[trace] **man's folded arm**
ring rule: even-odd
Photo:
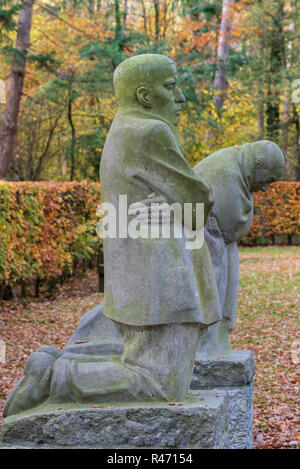
[[[162,123],[154,126],[146,137],[144,137],[143,151],[139,156],[138,166],[135,171],[133,177],[146,185],[152,190],[164,196],[167,203],[171,204],[176,202],[182,205],[183,214],[182,220],[184,220],[184,204],[188,203],[192,204],[192,229],[196,229],[196,203],[204,203],[204,219],[205,223],[213,204],[213,196],[210,184],[194,172],[185,159],[179,148],[171,131],[166,124]]]

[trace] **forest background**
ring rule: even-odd
[[[126,57],[142,53],[161,53],[173,58],[177,64],[180,84],[186,98],[180,129],[184,153],[188,161],[193,165],[209,154],[218,149],[261,139],[273,139],[283,150],[288,161],[284,180],[300,181],[299,115],[300,111],[300,68],[299,3],[295,0],[212,0],[208,1],[186,0],[0,0],[0,156],[1,178],[16,181],[66,181],[97,180],[102,150],[116,107],[112,84],[113,70]]]

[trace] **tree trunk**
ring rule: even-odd
[[[264,93],[262,87],[262,85],[259,85],[258,96],[258,117],[257,115],[258,121],[258,131],[259,139],[263,139],[264,137],[265,128],[264,111]]]
[[[153,0],[154,7],[155,13],[155,40],[157,41],[159,37],[160,22],[159,13],[159,0]]]
[[[71,159],[70,164],[70,181],[74,181],[75,171],[75,128],[73,120],[72,105],[72,84],[70,84],[69,92],[68,113],[68,119],[70,124],[71,130],[71,142],[70,155]]]
[[[287,78],[285,84],[282,115],[282,132],[281,137],[282,145],[281,145],[284,155],[287,156],[289,147],[289,124],[290,115],[293,113],[291,103],[291,92],[290,94],[291,83],[289,78],[292,74],[291,72],[292,68],[293,58],[293,39],[295,36],[296,29],[295,26],[294,18],[290,19],[289,30],[290,35],[287,37],[286,58],[286,72]],[[292,176],[294,172],[294,166],[289,164],[289,160],[287,158],[286,173],[289,177],[290,172]],[[291,17],[293,13],[293,5],[290,1]],[[296,135],[297,133],[297,125],[295,121],[296,129]]]
[[[125,35],[126,23],[128,11],[128,4],[127,0],[125,0],[124,6],[123,17],[123,21],[121,30],[121,34],[120,47],[123,48],[125,43]]]
[[[168,9],[169,5],[167,0],[165,0],[164,4],[163,13],[163,29],[162,36],[164,40],[166,37],[166,33],[168,21]]]
[[[119,44],[120,42],[122,25],[121,27],[121,24],[120,7],[119,0],[115,0],[114,4],[115,10],[115,39]]]
[[[285,14],[283,0],[275,3],[277,8],[272,20],[272,27],[273,33],[270,42],[269,72],[268,77],[269,82],[268,85],[268,89],[266,107],[267,138],[275,141],[279,138],[280,118],[280,91],[282,88],[282,71],[287,66],[286,62],[285,43],[283,30],[284,18]]]
[[[300,182],[300,130],[300,122],[299,115],[297,111],[295,103],[293,103],[293,114],[295,126],[294,147],[294,151],[296,163],[296,180]]]
[[[146,36],[148,35],[147,24],[147,18],[146,9],[145,5],[144,0],[140,0],[141,2],[143,13],[143,18],[144,28],[144,32]]]
[[[221,109],[223,107],[227,86],[228,88],[227,76],[228,56],[229,58],[230,45],[233,17],[233,0],[223,0],[222,9],[222,15],[219,36],[218,42],[217,57],[217,68],[214,82],[214,86],[216,93],[214,100],[214,104],[217,109]]]
[[[40,177],[44,161],[48,154],[53,136],[58,122],[60,117],[59,115],[54,121],[52,127],[50,121],[50,126],[49,133],[45,148],[38,160],[36,168],[34,172],[32,170],[32,176],[28,179],[36,181],[40,179]],[[72,119],[72,108],[70,109],[71,105],[69,100],[69,111],[71,118],[70,123],[72,131],[71,159],[72,161],[71,167],[73,168],[71,171],[72,173],[71,178],[71,182],[74,177],[74,153],[75,135],[75,131]]]
[[[11,166],[17,131],[18,116],[23,87],[26,65],[26,58],[28,50],[30,46],[30,33],[34,0],[23,0],[23,4],[20,13],[18,24],[17,39],[13,62],[7,85],[7,99],[5,109],[0,119],[0,178],[5,178],[8,174]]]
[[[93,0],[88,0],[88,9],[90,18],[93,18],[95,9],[95,1]]]
[[[291,111],[290,109],[291,105],[290,94],[290,81],[288,80],[285,87],[284,96],[282,116],[282,148],[284,153],[287,154],[288,144],[288,126],[289,116]],[[287,43],[287,54],[286,69],[289,76],[291,71],[292,49],[292,45],[291,40],[292,39],[288,38]],[[293,20],[289,23],[289,30],[291,33],[295,33],[295,24]]]

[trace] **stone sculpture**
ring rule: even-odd
[[[149,231],[155,225],[162,226],[161,216],[153,217],[152,204],[179,203],[185,230],[182,237],[157,238],[124,236],[124,223],[117,226],[116,237],[104,238],[105,281],[104,302],[82,316],[75,332],[63,350],[44,345],[30,355],[25,367],[24,376],[11,392],[4,410],[5,418],[1,435],[2,444],[24,447],[90,447],[94,448],[123,447],[252,448],[252,403],[254,364],[252,352],[230,350],[230,333],[235,324],[238,288],[238,258],[237,241],[250,230],[253,212],[252,192],[266,190],[269,184],[280,177],[284,169],[284,158],[277,145],[267,141],[256,142],[215,152],[192,169],[183,157],[177,127],[184,98],[177,84],[177,75],[174,63],[166,57],[153,53],[126,59],[114,72],[114,85],[118,102],[118,110],[113,122],[104,148],[101,165],[101,188],[102,202],[111,204],[120,214],[120,194],[126,194],[128,205],[139,210],[139,224]],[[186,250],[186,234],[204,228],[204,242],[200,249]],[[197,203],[204,203],[204,216],[200,228],[197,223]],[[185,203],[190,204],[192,217],[185,219]],[[129,224],[136,209],[129,209]],[[190,384],[196,393],[188,392]]]
[[[266,191],[270,184],[282,176],[285,166],[285,159],[280,149],[275,143],[268,141],[259,141],[238,146],[220,150],[201,161],[193,170],[212,184],[214,195],[214,206],[205,227],[205,237],[212,257],[222,311],[222,320],[209,328],[207,332],[201,337],[197,354],[197,359],[204,359],[209,357],[226,356],[230,353],[230,333],[235,326],[237,307],[239,275],[239,263],[237,241],[247,234],[251,227],[253,212],[253,200],[252,193],[260,190]]]
[[[195,172],[211,183],[214,193],[214,205],[205,227],[205,238],[211,254],[222,312],[222,320],[210,326],[200,339],[197,354],[197,360],[226,356],[230,355],[230,334],[235,325],[237,308],[239,273],[239,265],[237,241],[247,234],[250,230],[253,214],[253,200],[252,193],[261,190],[266,191],[270,184],[276,180],[282,175],[285,165],[284,157],[280,149],[275,143],[268,141],[258,141],[238,147],[232,147],[218,151],[203,160],[194,167]],[[102,354],[122,353],[123,347],[123,337],[120,329],[103,315],[103,303],[83,316],[76,331],[66,346],[66,350],[80,353],[100,349]],[[82,341],[87,341],[80,344],[75,343]]]
[[[44,346],[30,356],[26,365],[23,377],[13,390],[6,404],[4,416],[13,415],[44,402],[110,402],[165,400],[183,400],[187,393],[191,379],[197,345],[200,337],[210,325],[221,319],[221,311],[211,257],[206,242],[200,249],[187,251],[185,247],[185,239],[141,239],[121,238],[117,233],[116,239],[104,239],[105,278],[104,315],[112,320],[115,328],[122,332],[124,340],[124,353],[114,358],[104,356],[97,344],[78,353],[68,350],[60,351],[52,347]],[[102,201],[112,203],[118,212],[118,196],[126,193],[129,203],[156,198],[170,203],[177,202],[184,208],[184,203],[204,203],[204,222],[206,220],[213,204],[212,187],[190,167],[183,156],[179,141],[177,125],[184,98],[177,84],[176,67],[172,61],[164,56],[152,54],[129,58],[117,68],[114,75],[114,85],[118,102],[118,110],[111,127],[104,149],[101,164]],[[195,215],[188,229],[194,229],[196,225]]]

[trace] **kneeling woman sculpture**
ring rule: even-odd
[[[212,184],[214,196],[214,204],[205,228],[205,238],[211,254],[219,295],[222,312],[222,320],[208,328],[207,332],[200,339],[196,358],[211,358],[230,354],[230,333],[235,325],[237,308],[239,275],[239,263],[237,242],[248,233],[251,227],[253,212],[253,200],[252,193],[260,190],[266,191],[270,184],[278,179],[283,174],[285,166],[284,157],[279,147],[275,143],[268,141],[255,142],[220,150],[201,161],[194,169],[197,174]]]

